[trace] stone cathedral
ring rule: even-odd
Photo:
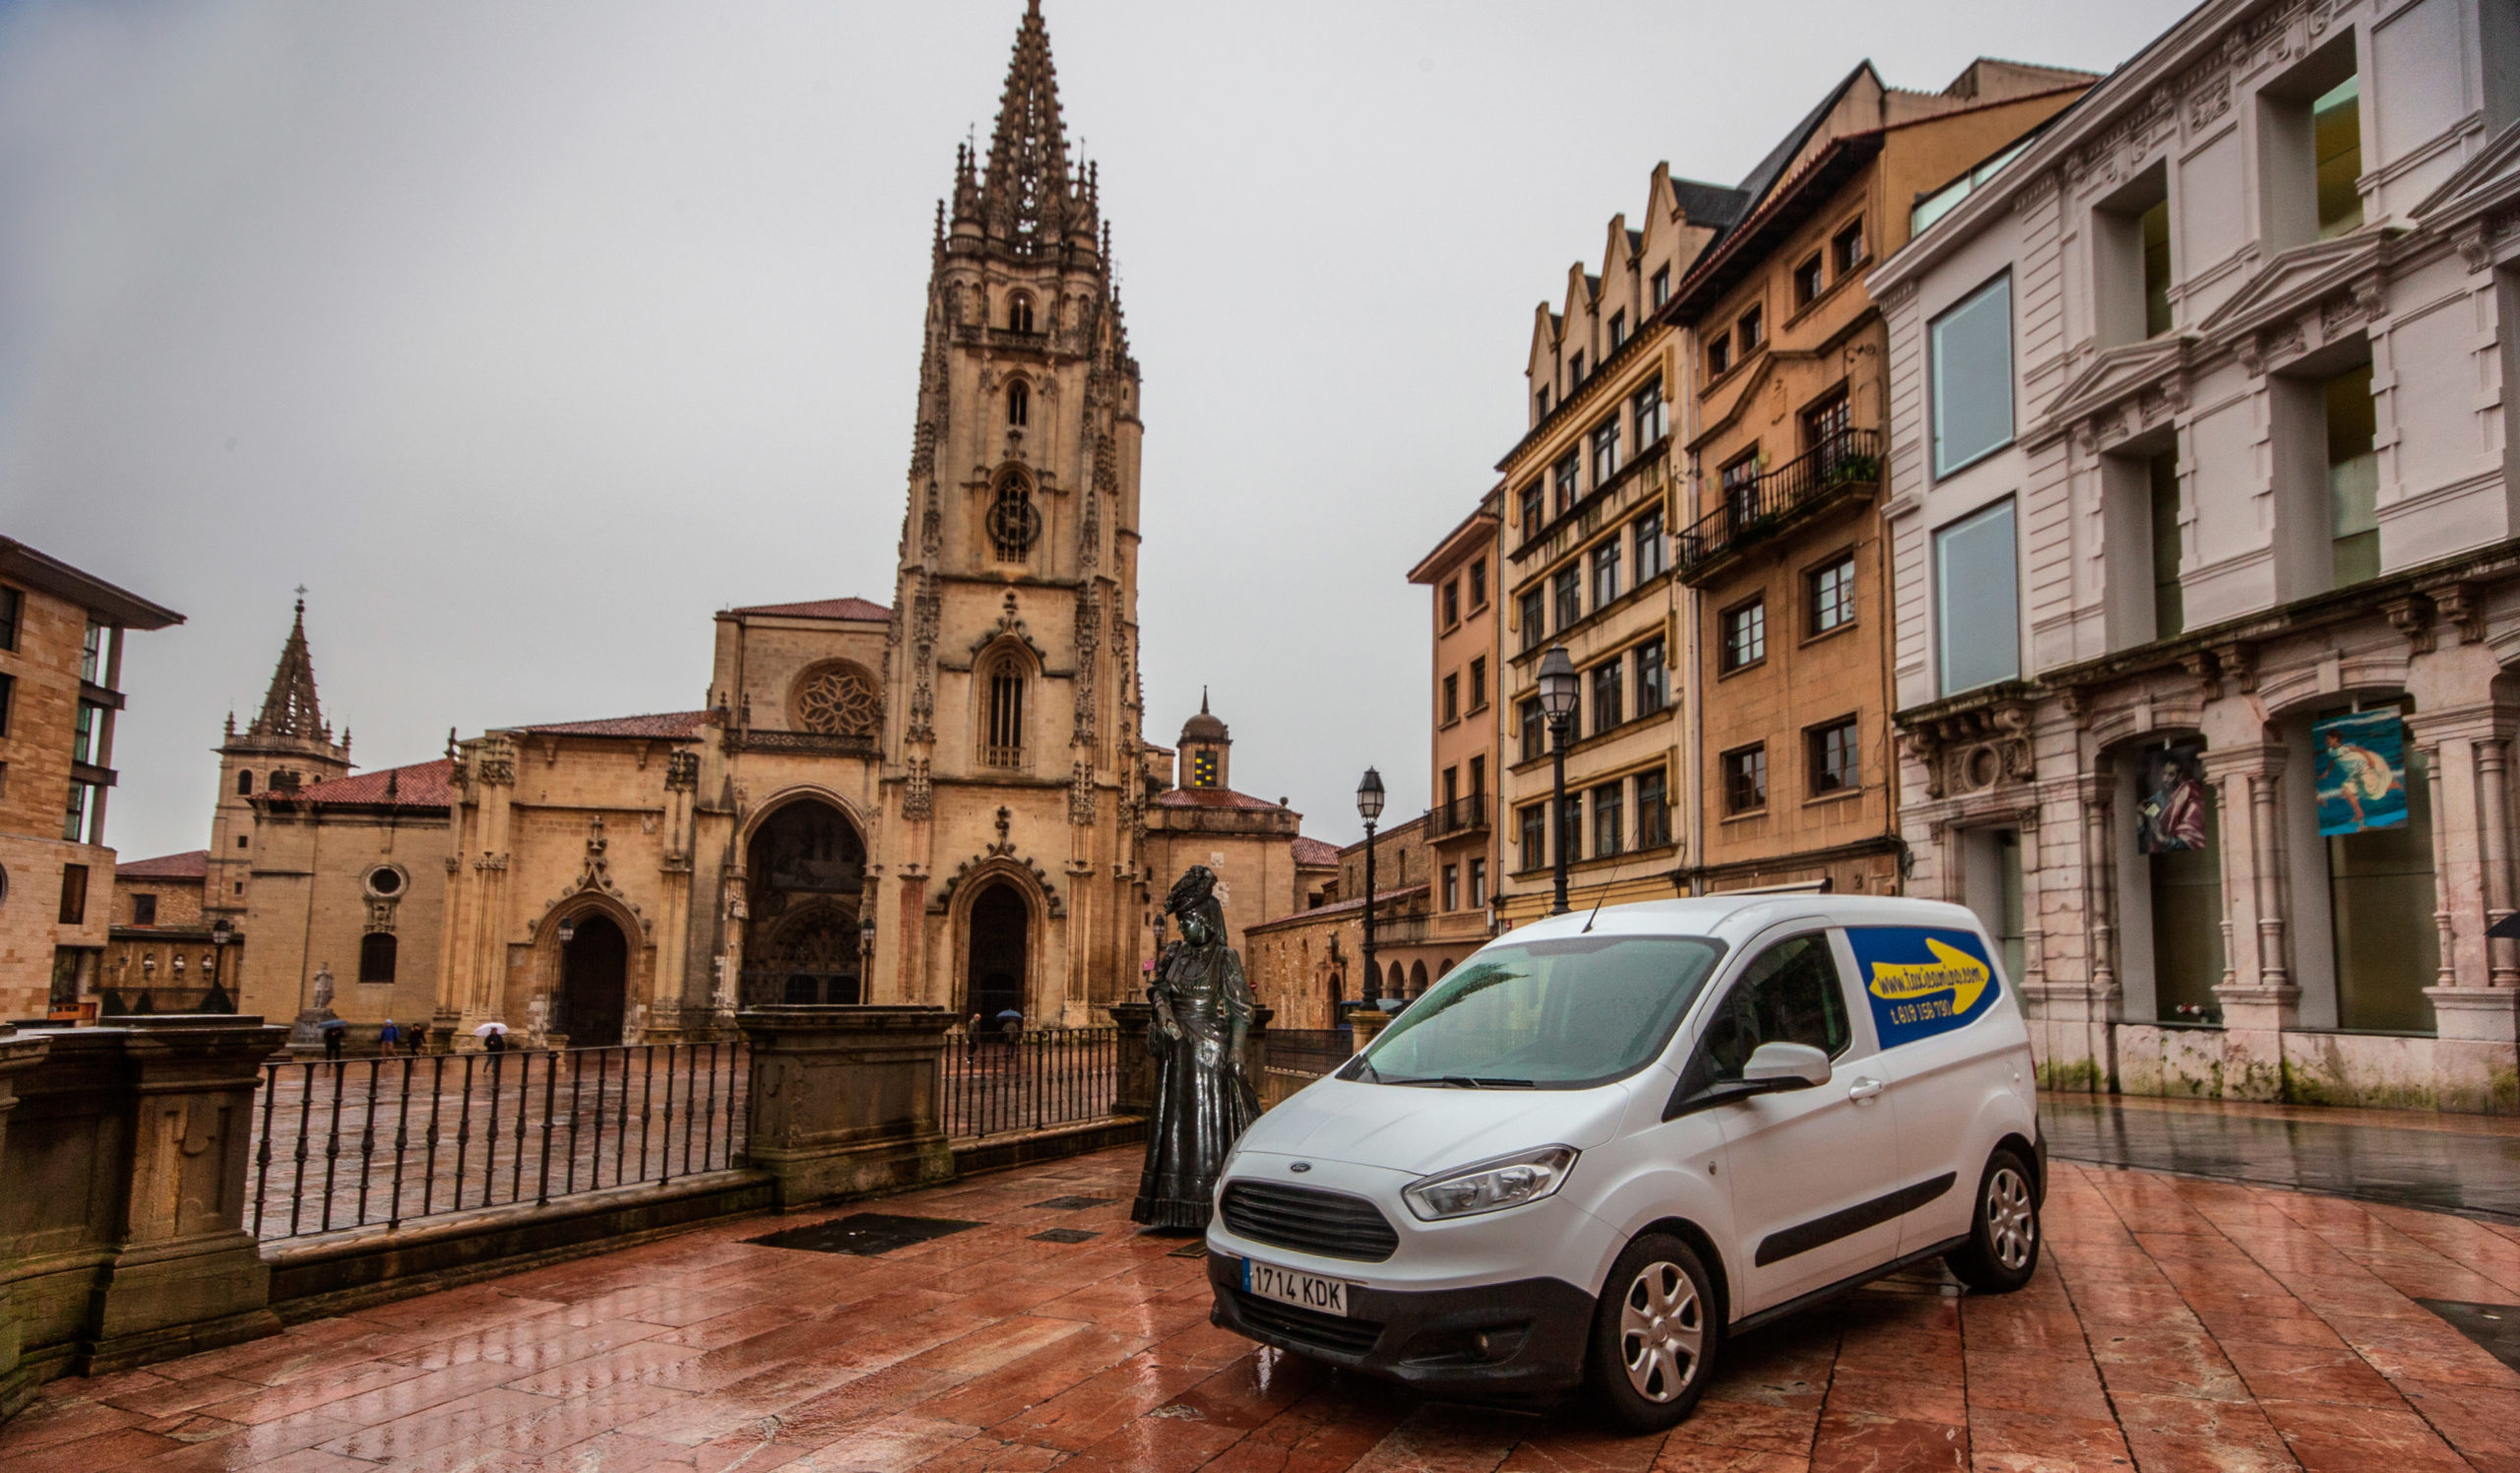
[[[1101,1021],[1100,1004],[1135,994],[1150,950],[1148,831],[1216,859],[1255,844],[1273,849],[1236,906],[1239,925],[1291,910],[1295,814],[1249,799],[1284,821],[1193,824],[1168,809],[1172,752],[1142,741],[1137,609],[1139,384],[1114,288],[1094,167],[1070,160],[1039,3],[1023,19],[986,154],[962,149],[935,228],[914,431],[893,604],[847,598],[722,609],[706,705],[694,711],[503,728],[449,744],[442,760],[353,775],[323,722],[301,613],[263,715],[221,748],[221,799],[205,897],[247,942],[240,1007],[291,1017],[330,974],[337,1011],[359,1024],[427,1022],[441,1048],[497,1019],[536,1040],[585,1045],[724,1036],[737,1006],[777,1002],[915,1002],[1070,1027]]]

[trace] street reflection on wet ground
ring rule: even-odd
[[[2520,1118],[2049,1093],[2041,1095],[2042,1120],[2050,1155],[2071,1160],[2288,1187],[2366,1201],[2466,1213],[2520,1224]]]

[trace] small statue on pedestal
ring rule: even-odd
[[[1147,1046],[1157,1061],[1153,1113],[1140,1189],[1131,1212],[1132,1220],[1158,1228],[1205,1230],[1218,1175],[1231,1147],[1259,1112],[1257,1093],[1243,1066],[1242,1049],[1254,1012],[1240,958],[1226,941],[1222,904],[1215,896],[1217,876],[1204,865],[1192,865],[1171,890],[1165,911],[1179,918],[1180,938],[1166,947],[1148,991],[1153,1008]]]

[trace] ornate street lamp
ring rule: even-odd
[[[1364,823],[1365,847],[1364,908],[1362,926],[1362,960],[1364,973],[1361,996],[1367,1008],[1379,1007],[1380,999],[1379,974],[1376,967],[1374,935],[1375,859],[1373,842],[1376,822],[1384,807],[1385,789],[1376,769],[1370,766],[1364,772],[1356,792],[1357,810]]]
[[[1579,700],[1579,679],[1563,645],[1553,645],[1546,651],[1539,669],[1540,703],[1550,732],[1553,768],[1552,833],[1550,839],[1554,860],[1554,897],[1551,915],[1568,913],[1565,770],[1564,755],[1569,727]]]

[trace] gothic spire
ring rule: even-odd
[[[304,602],[301,588],[295,607],[295,615],[261,711],[250,726],[248,736],[256,737],[289,737],[330,743],[331,733],[322,716],[304,627]]]
[[[980,204],[990,231],[1028,252],[1055,248],[1066,233],[1074,192],[1046,30],[1037,0],[1031,0],[1019,30],[987,158]]]

